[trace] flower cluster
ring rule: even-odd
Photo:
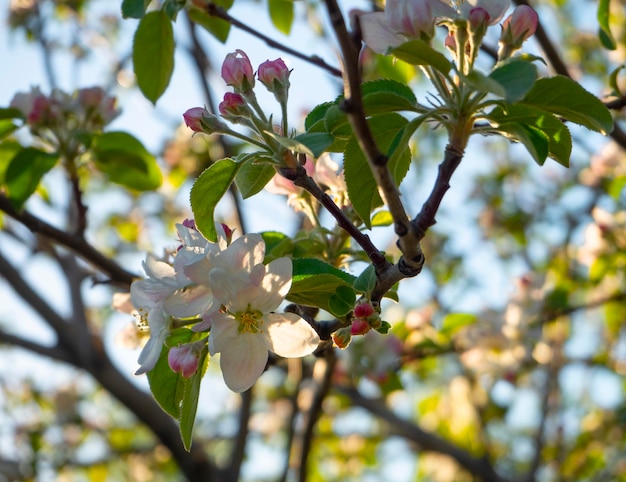
[[[255,234],[242,236],[230,242],[231,230],[218,229],[218,242],[208,242],[195,228],[193,222],[176,225],[181,244],[170,262],[159,260],[149,255],[144,264],[147,278],[134,282],[131,287],[131,300],[140,317],[150,327],[150,338],[140,354],[138,375],[154,368],[168,335],[175,324],[191,325],[194,332],[209,331],[209,336],[186,345],[170,347],[168,358],[170,368],[188,378],[196,372],[201,353],[208,348],[211,355],[220,354],[220,364],[226,384],[232,391],[240,392],[249,389],[265,370],[269,351],[283,357],[302,357],[311,353],[317,348],[320,340],[315,330],[301,317],[292,313],[275,313],[291,288],[292,266],[290,258],[278,258],[264,266],[265,246],[262,236]]]
[[[265,131],[273,131],[273,126],[268,121],[264,113],[259,106],[254,91],[256,81],[253,67],[246,53],[239,49],[227,55],[222,65],[221,74],[224,81],[227,85],[233,88],[234,92],[227,92],[218,107],[220,116],[233,124],[244,124],[256,131],[261,139],[265,139]],[[279,58],[272,61],[268,60],[259,65],[257,73],[258,80],[275,96],[281,107],[283,115],[283,131],[286,131],[286,106],[290,84],[289,80],[290,72],[283,60]],[[194,131],[210,134],[217,133],[237,135],[215,115],[209,112],[206,108],[197,107],[187,110],[183,115],[186,125]]]
[[[116,107],[116,98],[109,96],[101,87],[94,87],[79,89],[70,95],[58,89],[53,89],[50,95],[44,95],[38,87],[33,87],[30,92],[16,94],[10,103],[10,107],[20,111],[31,131],[35,134],[39,134],[45,130],[49,130],[58,138],[64,138],[68,132],[100,131],[115,118],[120,114]]]
[[[434,29],[437,24],[447,25],[449,34],[445,44],[456,53],[464,55],[466,51],[470,51],[470,55],[474,57],[488,27],[499,23],[510,6],[510,0],[468,0],[457,2],[438,0],[388,0],[384,12],[367,13],[359,15],[364,42],[374,51],[383,54],[409,40],[418,38],[429,43],[434,36]],[[503,60],[509,57],[511,53],[520,48],[523,42],[535,33],[537,25],[537,15],[532,8],[524,5],[515,8],[514,13],[503,21],[500,42],[499,60]]]

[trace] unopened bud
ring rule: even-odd
[[[258,79],[270,92],[274,94],[277,100],[281,103],[286,102],[290,83],[289,81],[290,71],[285,64],[282,59],[279,58],[272,61],[268,60],[259,65],[258,71],[257,73]]]
[[[347,326],[339,329],[332,334],[332,338],[334,345],[341,349],[345,349],[350,343],[351,339],[351,327]]]
[[[189,378],[198,370],[200,351],[196,343],[192,343],[170,348],[168,355],[168,363],[171,369],[176,373],[181,373],[184,378]]]
[[[226,84],[233,87],[236,92],[247,93],[253,89],[255,82],[253,68],[246,53],[239,49],[227,55],[222,65],[221,74]]]
[[[218,117],[212,114],[204,107],[197,107],[187,110],[183,115],[183,117],[186,125],[195,132],[200,132],[208,134],[226,132],[229,130],[227,125],[220,121]]]

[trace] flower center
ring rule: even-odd
[[[262,313],[257,310],[252,310],[249,306],[248,309],[244,311],[236,312],[235,317],[239,324],[238,329],[239,333],[251,333],[255,334],[261,332],[260,327],[263,323]]]

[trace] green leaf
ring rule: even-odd
[[[276,28],[278,30],[286,35],[289,35],[294,19],[294,7],[293,0],[268,0],[269,15],[273,24]]]
[[[19,143],[15,141],[10,140],[0,143],[0,186],[4,184],[5,180],[5,173],[11,161],[19,151],[21,151],[23,148]]]
[[[610,112],[599,99],[587,91],[575,81],[563,76],[557,76],[549,78],[543,78],[536,81],[533,87],[521,102],[525,104],[531,105],[563,117],[568,120],[604,134],[611,132],[613,128],[613,120]]]
[[[95,166],[102,172],[107,175],[110,181],[138,191],[154,190],[160,186],[162,181],[162,175],[155,158],[150,154],[139,140],[125,132],[109,132],[102,134],[94,135],[91,147]]]
[[[617,96],[623,95],[618,81],[619,72],[625,68],[626,68],[626,64],[622,64],[616,68],[610,73],[609,78],[609,85],[612,90],[611,94]]]
[[[500,126],[499,130],[504,134],[523,144],[536,162],[540,165],[543,165],[549,153],[549,139],[546,133],[532,125],[508,123]]]
[[[172,24],[166,13],[160,10],[147,13],[141,20],[134,37],[133,46],[133,63],[138,85],[144,96],[154,104],[164,92],[169,84],[174,66],[174,51],[175,47]]]
[[[519,100],[525,96],[532,87],[537,79],[537,69],[532,63],[520,60],[514,60],[506,63],[495,69],[488,77],[495,81],[504,88],[505,93],[504,98],[509,102],[514,102]]]
[[[379,227],[390,226],[393,222],[393,218],[390,212],[385,210],[381,210],[374,214],[372,218],[372,227]]]
[[[528,146],[529,141],[532,146],[531,138],[527,138],[528,133],[522,126],[531,126],[543,132],[548,137],[548,155],[564,166],[568,167],[572,146],[572,139],[568,128],[558,119],[551,114],[540,109],[517,104],[499,106],[492,110],[488,117],[491,123],[504,133]],[[539,141],[541,145],[538,150],[543,154],[543,141]],[[536,156],[541,157],[535,146]],[[541,164],[545,158],[537,162]]]
[[[356,297],[355,291],[350,286],[338,286],[335,291],[335,293],[330,296],[328,303],[330,310],[330,312],[336,316],[341,317],[346,315],[354,309]]]
[[[123,19],[132,18],[139,19],[144,16],[147,8],[151,0],[122,0],[121,11]]]
[[[276,173],[274,165],[267,162],[261,162],[247,161],[242,164],[236,175],[235,182],[241,194],[244,199],[248,198],[258,193],[263,189]]]
[[[175,21],[178,13],[181,10],[185,7],[186,0],[165,0],[161,8],[162,10],[168,17],[171,21]]]
[[[417,100],[414,93],[408,86],[392,80],[386,79],[380,79],[362,84],[362,91],[364,108],[367,115],[375,115],[383,113],[401,111],[414,111],[416,106]]]
[[[316,126],[323,125],[327,110],[332,106],[336,106],[336,102],[326,102],[316,106],[310,111],[305,120],[305,129],[307,132],[312,130]],[[313,130],[313,132],[319,132],[319,130]]]
[[[5,138],[11,134],[19,128],[12,120],[0,120],[0,140]]]
[[[599,0],[597,14],[597,18],[599,25],[599,39],[604,47],[609,50],[615,50],[617,46],[616,42],[610,30],[609,22],[610,18],[610,0]]]
[[[374,288],[376,284],[377,279],[375,270],[374,266],[370,264],[357,278],[354,283],[354,288],[357,292],[367,294],[371,293]]]
[[[344,173],[349,197],[355,209],[368,228],[372,227],[370,215],[373,209],[381,205],[382,201],[378,193],[378,187],[364,155],[356,139],[352,137],[347,144],[344,154]],[[403,139],[404,129],[408,122],[405,118],[395,113],[391,113],[371,118],[368,122],[373,133],[378,146],[383,152],[387,152],[399,139]],[[408,144],[397,146],[398,154],[388,162],[388,167],[397,185],[401,182],[409,168],[411,159]]]
[[[55,166],[58,160],[58,155],[44,152],[32,147],[28,147],[17,151],[10,161],[4,174],[4,181],[7,188],[9,200],[16,209],[20,209],[26,201],[36,190],[43,176]]]
[[[227,21],[223,19],[210,15],[206,12],[197,8],[188,8],[188,14],[190,19],[205,29],[219,41],[225,43],[229,35],[231,24]],[[218,4],[218,2],[214,2],[213,3]]]
[[[24,115],[23,114],[19,109],[13,108],[0,108],[0,120],[11,119],[24,119]]]
[[[286,300],[308,306],[316,306],[329,312],[336,316],[343,316],[348,312],[344,310],[347,301],[350,297],[345,289],[338,289],[345,286],[352,291],[353,301],[355,296],[351,287],[355,279],[352,275],[336,268],[320,260],[311,258],[294,258],[293,263],[293,276],[291,288]]]
[[[499,82],[477,71],[471,71],[468,75],[462,76],[463,81],[473,88],[482,92],[491,93],[499,97],[504,98],[506,95],[506,89]]]
[[[173,372],[169,365],[168,360],[169,346],[174,346],[187,343],[191,340],[193,333],[188,328],[180,328],[182,329],[173,330],[168,337],[167,344],[162,347],[160,355],[154,368],[146,373],[150,389],[155,399],[164,411],[174,418],[178,420],[180,416],[180,406],[184,393],[185,378],[179,373]]]
[[[478,321],[477,316],[471,314],[461,313],[453,313],[448,315],[444,318],[440,332],[440,333],[447,336],[452,336],[462,328],[473,324]]]
[[[266,134],[271,137],[275,140],[282,146],[296,153],[304,154],[311,157],[315,157],[310,149],[304,144],[300,142],[294,138],[285,137],[269,131],[265,131],[265,135]]]
[[[266,264],[273,260],[283,256],[289,255],[293,252],[294,244],[290,237],[282,233],[274,231],[268,231],[260,233],[265,243],[265,255],[264,264]]]
[[[430,65],[445,75],[451,70],[451,62],[444,55],[430,47],[427,43],[420,39],[414,39],[395,48],[390,51],[393,56],[413,65]]]
[[[197,411],[201,382],[203,376],[206,370],[208,362],[207,348],[203,349],[199,361],[198,370],[188,379],[184,379],[184,391],[180,410],[179,425],[182,441],[186,450],[190,451],[192,443],[192,437],[194,424]]]
[[[241,164],[235,162],[231,159],[227,158],[216,162],[206,169],[198,178],[191,189],[190,201],[197,229],[210,241],[217,242],[217,233],[215,229],[214,212],[217,204],[228,190],[241,166]]]
[[[314,132],[312,133],[305,133],[295,136],[294,139],[301,144],[307,147],[312,153],[314,158],[317,158],[326,151],[327,148],[334,142],[334,138],[329,134],[321,132]]]

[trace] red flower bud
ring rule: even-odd
[[[359,303],[354,309],[354,316],[357,318],[367,318],[373,314],[374,314],[375,310],[373,306],[369,303]]]
[[[197,371],[199,362],[199,353],[195,343],[193,343],[171,348],[168,354],[168,363],[171,369],[176,373],[181,373],[185,378],[189,378]]]
[[[226,119],[237,123],[242,118],[250,118],[251,112],[244,98],[240,95],[236,93],[231,93],[229,92],[224,95],[223,101],[219,104],[218,109],[221,115]]]
[[[351,335],[363,335],[370,331],[371,327],[367,320],[363,318],[356,318],[352,321],[351,330]]]

